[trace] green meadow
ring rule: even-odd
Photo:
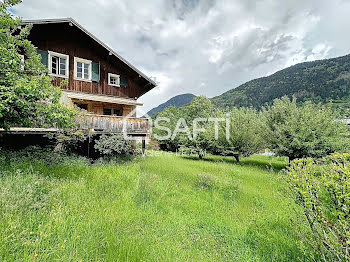
[[[199,160],[164,153],[126,161],[106,163],[100,162],[93,164],[82,158],[53,159],[49,161],[38,160],[34,157],[9,157],[1,154],[0,162],[0,261],[289,261],[308,260],[301,247],[300,240],[296,227],[291,221],[297,214],[293,211],[294,203],[285,197],[284,188],[278,173],[288,163],[282,158],[254,156],[242,160],[242,164],[237,164],[230,158],[209,156],[203,160]]]

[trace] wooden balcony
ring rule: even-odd
[[[79,118],[78,123],[78,127],[82,129],[88,129],[93,130],[98,133],[121,133],[125,132],[131,135],[146,135],[150,133],[151,127],[150,120],[146,118],[140,118],[132,117],[128,118],[119,116],[101,115],[90,114],[86,114]]]

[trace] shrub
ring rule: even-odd
[[[103,135],[97,140],[96,140],[94,148],[98,151],[101,155],[110,157],[115,156],[126,155],[130,155],[134,154],[135,151],[130,140],[126,140],[122,135]]]
[[[89,134],[81,130],[69,129],[71,130],[65,129],[61,129],[56,132],[52,134],[46,134],[46,138],[47,137],[52,140],[55,141],[55,147],[54,151],[58,153],[77,152],[77,150],[81,147],[82,143],[88,139],[89,139]]]
[[[305,241],[319,251],[324,260],[335,261],[350,261],[350,154],[340,154],[336,153],[321,160],[305,159],[294,160],[287,169],[284,174],[284,180],[287,182],[292,199],[302,208],[306,222],[311,231],[311,234],[303,236]]]

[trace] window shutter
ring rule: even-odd
[[[39,48],[37,51],[38,53],[41,57],[41,63],[47,67],[48,69],[48,51],[39,50]]]
[[[92,81],[97,82],[101,81],[100,80],[100,67],[99,63],[96,63],[92,62]]]
[[[120,85],[123,86],[128,87],[128,79],[124,77],[120,77]]]

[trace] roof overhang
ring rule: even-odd
[[[79,92],[75,92],[64,90],[65,95],[66,94],[68,98],[73,99],[84,100],[100,102],[118,104],[136,106],[141,106],[144,104],[137,102],[137,100],[112,96],[100,95],[84,93]]]
[[[40,134],[54,133],[58,131],[58,129],[56,128],[29,128],[23,127],[15,128],[17,127],[13,127],[8,130],[2,129],[0,129],[0,133],[9,134],[27,134],[25,135],[33,134],[42,135]]]
[[[145,79],[148,83],[149,84],[153,85],[154,87],[157,86],[156,82],[151,79],[131,64],[118,54],[112,49],[88,31],[73,19],[71,18],[64,18],[60,19],[50,19],[28,20],[24,20],[21,22],[25,25],[38,24],[47,24],[64,23],[68,23],[73,26],[74,25],[99,44],[104,48],[109,51],[111,55],[113,55],[125,64],[135,72],[141,77]]]

